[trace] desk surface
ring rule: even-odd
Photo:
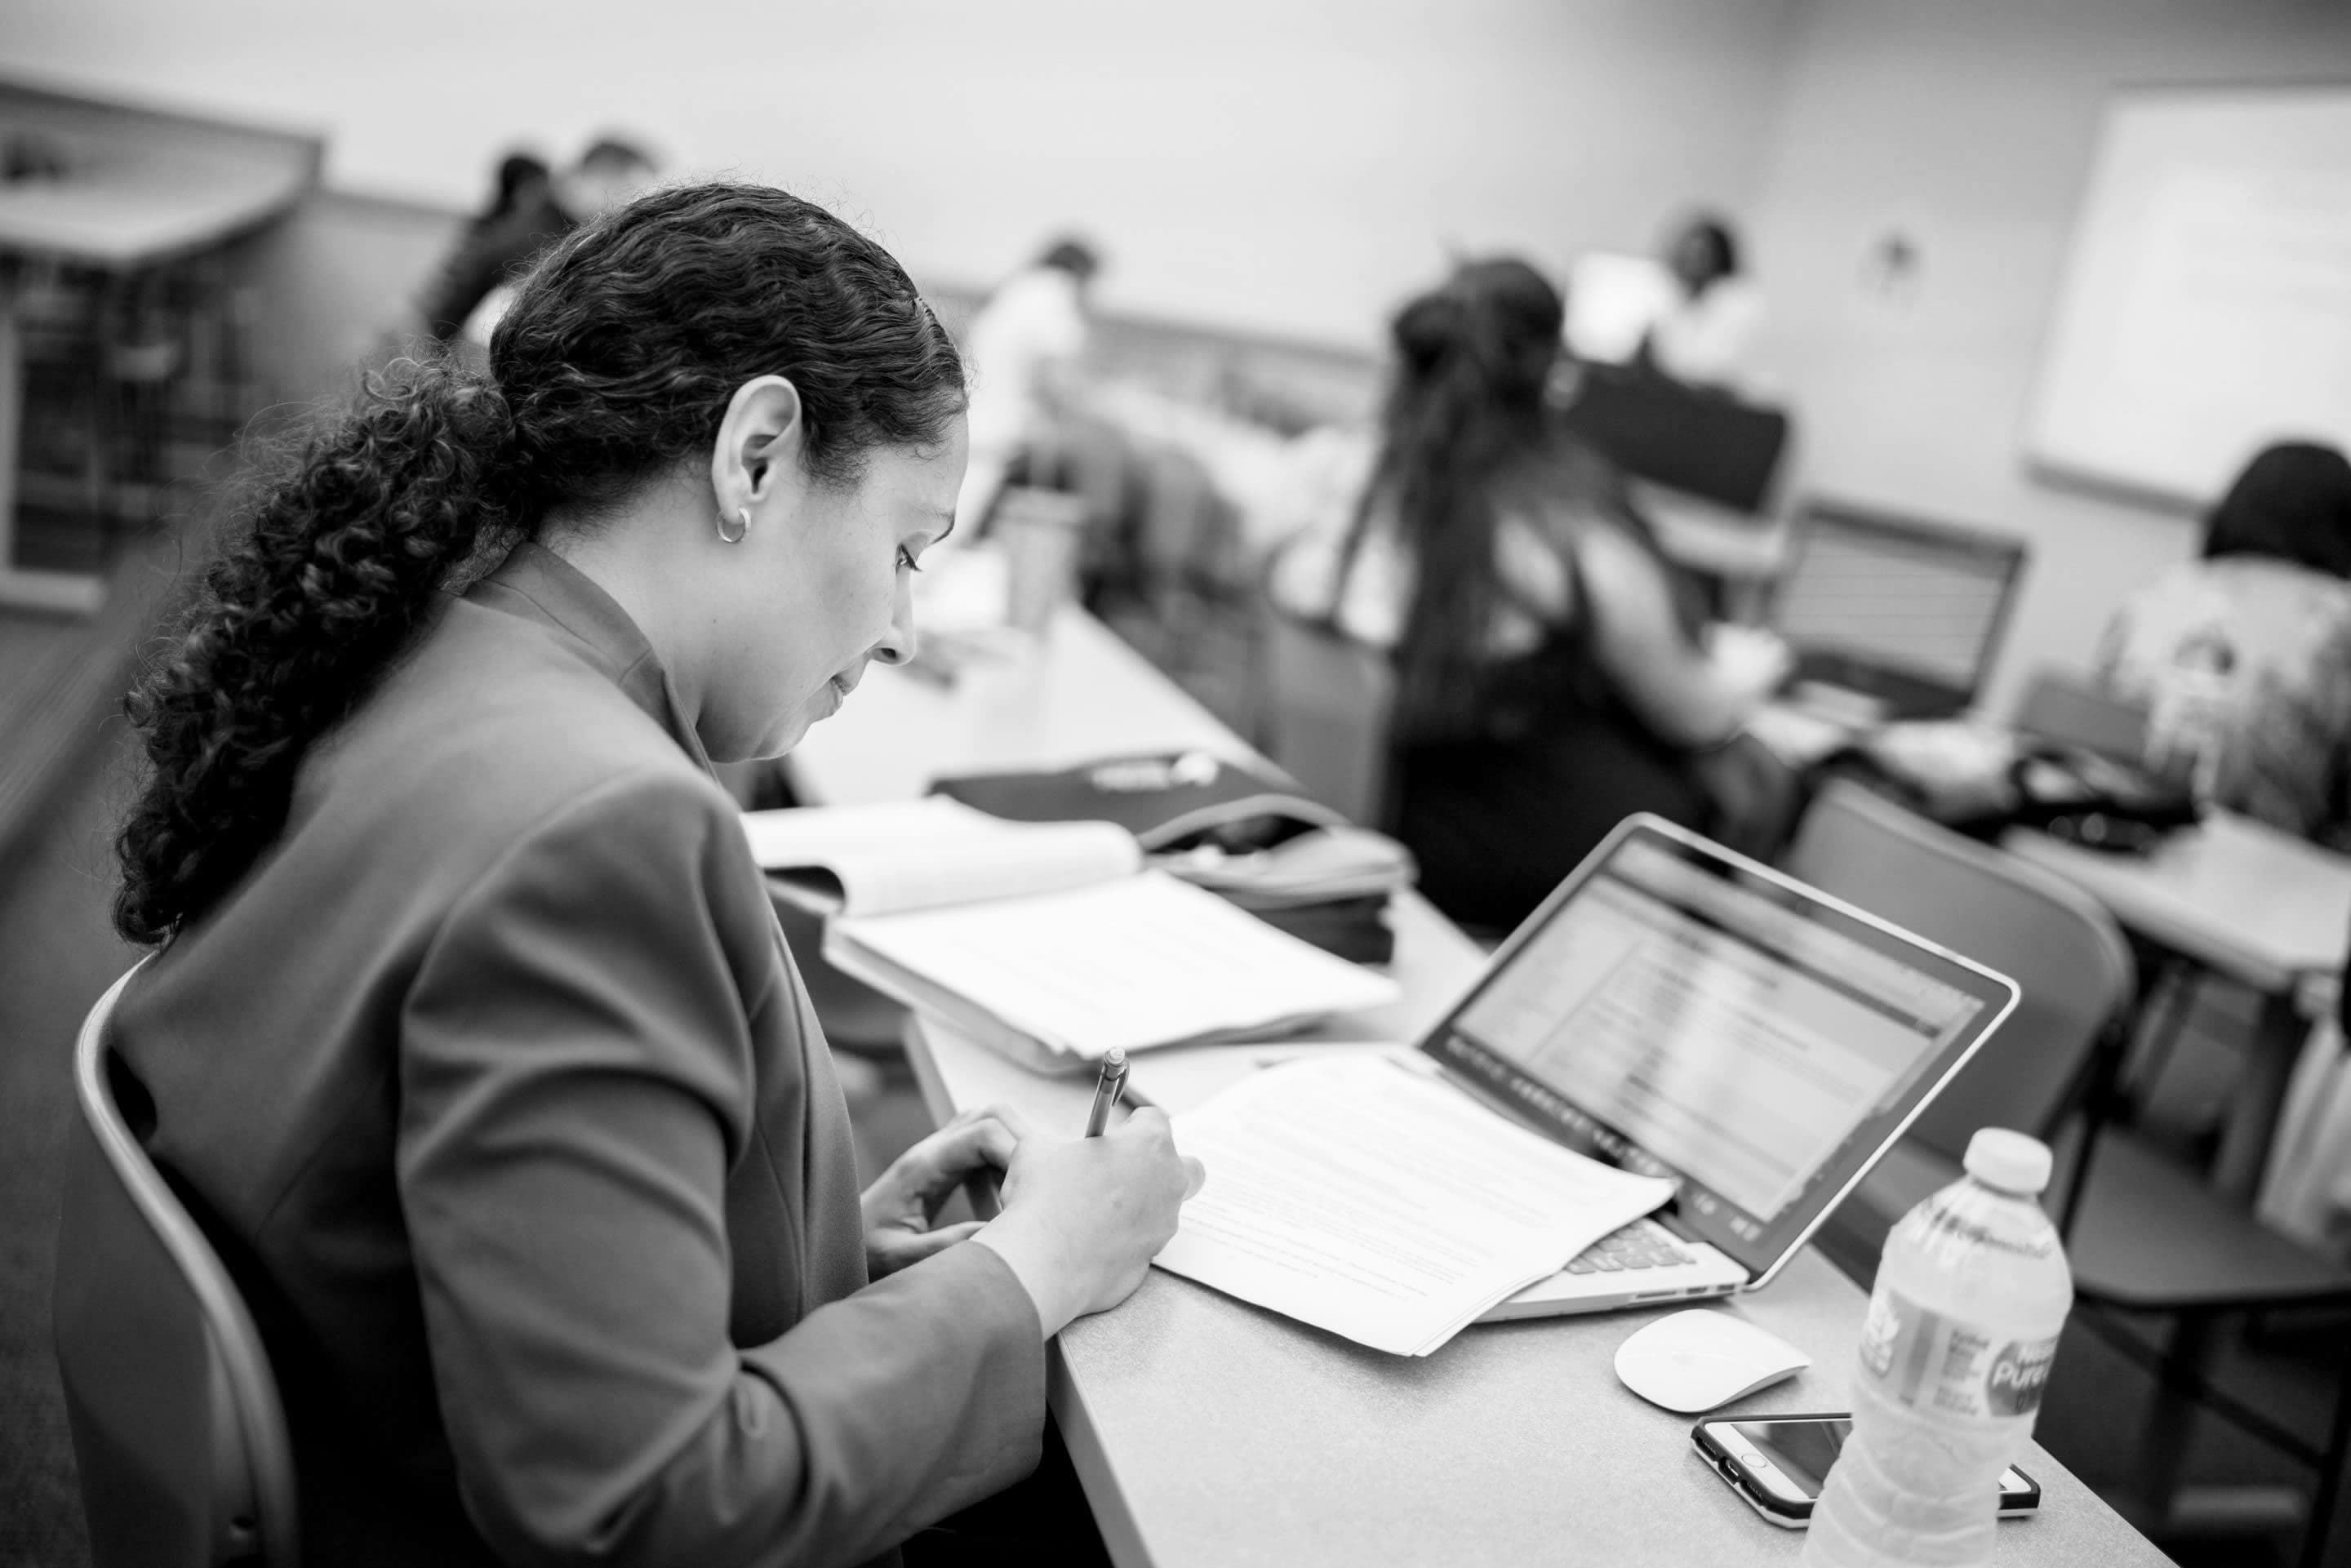
[[[1107,1542],[1122,1568],[1240,1564],[1397,1564],[1579,1562],[1673,1564],[1795,1561],[1802,1537],[1762,1522],[1694,1457],[1687,1436],[1693,1418],[1656,1409],[1625,1391],[1610,1369],[1615,1346],[1658,1313],[1614,1313],[1470,1328],[1427,1359],[1387,1357],[1155,1270],[1126,1304],[1066,1330],[1053,1357],[1053,1405]],[[1812,1354],[1814,1366],[1738,1408],[1783,1412],[1844,1409],[1864,1297],[1815,1252],[1806,1251],[1771,1286],[1729,1307]],[[2045,1488],[2044,1518],[2002,1526],[1997,1563],[2126,1567],[2168,1561],[2037,1445],[2021,1463]],[[917,1072],[934,1109],[1009,1103],[1043,1125],[1081,1126],[1092,1090],[1086,1082],[1040,1078],[933,1024],[909,1031]],[[1138,1084],[1149,1088],[1148,1055],[1135,1068]]]
[[[1609,1365],[1616,1344],[1652,1314],[1612,1314],[1473,1328],[1428,1359],[1388,1358],[1155,1270],[1129,1302],[1066,1330],[1050,1356],[1053,1405],[1105,1538],[1122,1568],[1245,1564],[1602,1561],[1624,1563],[1794,1561],[1802,1538],[1763,1523],[1693,1456],[1686,1436],[1692,1419],[1651,1408],[1621,1389]],[[1031,660],[975,673],[952,688],[878,668],[842,714],[819,727],[793,757],[795,779],[811,799],[833,804],[914,795],[935,774],[984,767],[1056,766],[1114,752],[1198,747],[1245,758],[1249,748],[1103,627],[1072,611]],[[1841,1408],[1865,1301],[1857,1289],[1809,1252],[1771,1287],[1733,1307],[1813,1354],[1814,1368],[1742,1407],[1784,1411]],[[910,1053],[932,1111],[1008,1102],[1043,1125],[1081,1125],[1091,1085],[1035,1075],[941,1027],[910,1029]],[[2024,1465],[2046,1489],[2046,1518],[2001,1527],[1999,1563],[2126,1567],[2166,1560],[2067,1472],[2036,1448]],[[1334,1025],[1335,1038],[1407,1038],[1446,1007],[1478,969],[1478,949],[1416,898],[1398,908],[1398,971],[1406,998],[1386,1014]],[[1147,1092],[1149,1058],[1135,1071]]]
[[[901,668],[873,665],[842,712],[815,727],[788,758],[794,782],[810,801],[831,805],[907,799],[921,795],[935,777],[978,771],[1061,768],[1114,755],[1200,749],[1238,762],[1254,759],[1254,753],[1201,706],[1092,617],[1072,607],[1057,618],[1042,642],[968,664],[950,684]]]
[[[2009,851],[2074,880],[2106,905],[2122,924],[2257,990],[2275,995],[2292,990],[2305,974],[2336,972],[2351,945],[2351,860],[2241,816],[2218,811],[2192,829],[2172,835],[2144,857],[2099,853],[2029,831],[2011,831],[2001,841]]]

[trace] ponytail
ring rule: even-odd
[[[204,914],[238,881],[284,827],[304,752],[363,699],[425,620],[435,595],[561,510],[569,526],[606,514],[642,484],[707,457],[734,392],[758,375],[787,374],[799,392],[810,434],[801,465],[820,483],[853,485],[875,448],[937,444],[964,407],[964,369],[953,343],[896,260],[831,213],[773,187],[716,183],[653,192],[577,229],[538,261],[491,338],[487,380],[440,361],[400,361],[367,383],[358,402],[255,494],[242,533],[204,576],[176,635],[127,701],[153,770],[117,841],[124,878],[114,906],[117,929],[135,943],[157,943]]]
[[[204,573],[163,652],[125,700],[152,771],[117,839],[124,876],[112,910],[117,929],[131,942],[153,945],[214,904],[283,828],[302,755],[370,690],[428,612],[436,591],[503,519],[485,483],[512,439],[512,422],[497,391],[447,362],[402,360],[368,379],[355,404],[300,448],[284,472],[261,485],[247,510],[248,525]]]
[[[1351,566],[1377,505],[1392,506],[1401,541],[1416,565],[1415,588],[1396,652],[1398,737],[1408,742],[1452,738],[1475,727],[1474,690],[1485,665],[1486,640],[1500,590],[1496,564],[1497,490],[1514,466],[1541,449],[1546,437],[1542,394],[1558,347],[1564,308],[1555,288],[1522,262],[1500,260],[1467,264],[1446,285],[1408,303],[1391,324],[1397,370],[1384,418],[1382,451],[1342,560]]]

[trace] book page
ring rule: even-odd
[[[877,971],[854,967],[857,948],[925,981],[923,993],[899,999],[951,1013],[956,997],[1061,1054],[1091,1061],[1115,1045],[1128,1050],[1269,1032],[1326,1015],[1384,1006],[1397,995],[1394,982],[1287,935],[1210,894],[1155,871],[1116,881],[989,904],[835,921],[828,932],[827,953],[853,973],[873,979]]]
[[[1025,823],[997,818],[941,796],[908,801],[747,812],[741,819],[756,860],[816,908],[855,915],[884,914],[1052,891],[1128,876],[1140,868],[1143,855],[1132,834],[1112,823],[1095,821]]]
[[[1674,1192],[1670,1181],[1623,1173],[1549,1142],[1432,1074],[1395,1059],[1356,1053],[1332,1060],[1301,1061],[1260,1071],[1174,1122],[1179,1149],[1205,1162],[1207,1182],[1184,1209],[1178,1234],[1155,1260],[1160,1267],[1371,1347],[1399,1354],[1428,1354],[1498,1301],[1559,1269],[1593,1241],[1658,1207]]]

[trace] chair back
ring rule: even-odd
[[[74,1053],[78,1113],[69,1129],[54,1291],[55,1339],[95,1568],[200,1568],[239,1562],[288,1568],[298,1561],[295,1478],[290,1443],[278,1394],[255,1323],[219,1257],[135,1137],[120,1106],[106,1034],[112,1009],[136,967],[111,987],[84,1022]]]
[[[1801,824],[1784,866],[1790,874],[2001,973],[2017,982],[2021,994],[2016,1009],[1913,1124],[1908,1135],[1957,1162],[1979,1127],[2000,1124],[2046,1138],[2064,1114],[2102,1032],[2134,994],[2135,968],[2127,943],[2109,913],[2068,882],[1994,848],[1950,832],[1849,781],[1838,780],[1823,789]]]
[[[2023,737],[2048,744],[2087,751],[2116,762],[2141,767],[2146,760],[2149,713],[2146,705],[2119,698],[2078,674],[2047,668],[2035,674],[2011,726]]]
[[[1311,796],[1361,825],[1383,826],[1394,678],[1386,654],[1323,626],[1272,608],[1267,613],[1264,642],[1267,708],[1263,727],[1266,753]]]

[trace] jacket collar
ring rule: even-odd
[[[550,626],[569,635],[581,648],[590,663],[661,726],[705,774],[712,765],[696,732],[684,721],[682,703],[650,643],[622,606],[587,575],[534,540],[518,544],[503,564],[465,592],[468,601]]]

